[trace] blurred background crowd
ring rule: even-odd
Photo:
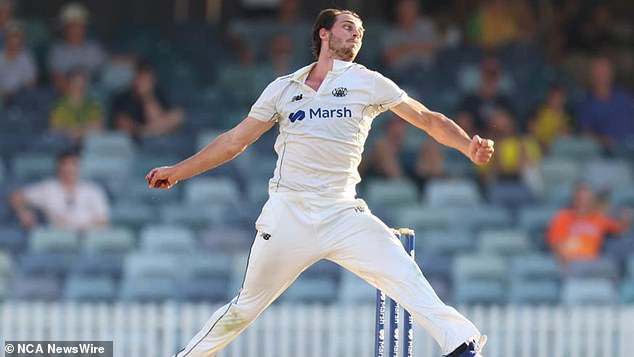
[[[267,181],[275,168],[274,128],[235,161],[162,193],[148,190],[143,175],[153,166],[177,163],[241,120],[267,83],[312,61],[309,44],[312,21],[321,8],[332,6],[331,2],[294,0],[190,1],[74,2],[0,1],[0,299],[148,300],[225,301],[239,289],[257,214],[267,196]],[[496,154],[490,164],[477,168],[456,151],[444,147],[388,112],[376,118],[360,169],[364,180],[358,190],[375,214],[394,227],[410,227],[417,231],[417,260],[441,297],[452,303],[634,303],[634,230],[631,225],[634,202],[634,4],[628,1],[552,0],[455,0],[449,1],[379,0],[336,3],[360,12],[366,31],[357,62],[385,74],[431,109],[447,114],[469,132],[496,140]],[[281,299],[327,303],[375,299],[370,288],[330,263],[322,262],[311,268]]]

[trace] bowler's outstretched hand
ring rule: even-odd
[[[175,171],[174,167],[170,166],[164,166],[150,170],[146,176],[146,180],[150,188],[169,189],[179,182],[176,178]]]
[[[474,163],[479,165],[486,164],[491,158],[494,152],[494,142],[488,139],[484,139],[477,135],[472,138],[469,148],[469,157]]]

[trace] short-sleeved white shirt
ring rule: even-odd
[[[99,221],[104,220],[108,221],[110,214],[108,203],[106,196],[102,189],[94,184],[86,182],[79,182],[74,192],[67,191],[57,179],[49,179],[26,187],[23,192],[28,203],[33,206],[43,211],[48,221],[52,226],[74,230],[85,229],[93,226]]]
[[[269,192],[294,191],[355,196],[356,184],[361,180],[357,169],[362,157],[363,147],[373,120],[377,115],[401,103],[407,95],[392,81],[375,71],[371,71],[356,63],[334,60],[333,67],[317,91],[306,85],[305,80],[315,63],[305,67],[290,75],[280,77],[268,85],[251,109],[249,116],[262,121],[278,121],[280,133],[274,145],[278,158],[273,177],[270,181]]]

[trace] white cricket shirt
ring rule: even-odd
[[[358,171],[365,142],[373,120],[377,115],[402,102],[407,94],[389,79],[356,63],[334,60],[333,68],[326,76],[317,92],[304,83],[314,63],[292,74],[278,78],[268,85],[251,109],[249,116],[261,121],[278,121],[280,133],[274,146],[278,156],[274,175],[269,184],[269,192],[293,191],[356,196],[356,184],[361,181]]]

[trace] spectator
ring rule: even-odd
[[[503,110],[497,110],[491,116],[489,123],[490,127],[488,131],[496,144],[496,154],[488,164],[480,167],[481,172],[486,182],[495,181],[522,181],[534,191],[539,191],[540,185],[537,180],[538,164],[541,158],[541,151],[539,145],[533,136],[523,136],[517,133],[517,129],[515,124],[509,113]]]
[[[409,70],[423,67],[428,68],[433,62],[440,40],[434,23],[431,19],[421,16],[419,7],[416,0],[401,0],[397,3],[396,14],[396,24],[393,28],[388,29],[382,40],[382,55],[386,64],[391,71],[397,74],[404,74]]]
[[[156,80],[154,71],[150,64],[142,60],[137,64],[131,89],[115,97],[112,111],[114,124],[116,128],[138,138],[142,136],[153,136],[169,134],[177,130],[183,122],[183,114],[182,110],[173,106],[167,99],[163,92],[157,88],[155,84]]]
[[[480,5],[473,14],[469,20],[467,31],[470,39],[475,43],[484,48],[489,49],[496,48],[514,42],[530,40],[533,37],[535,29],[535,23],[532,10],[526,1],[518,0],[514,1],[502,0],[481,0]]]
[[[0,0],[0,50],[5,46],[6,38],[6,28],[9,23],[13,20],[13,7],[12,0]]]
[[[477,132],[482,133],[488,129],[487,121],[493,112],[500,109],[510,113],[513,112],[510,99],[506,96],[500,93],[500,74],[501,70],[499,61],[496,57],[488,56],[481,63],[480,67],[481,75],[479,88],[476,93],[468,95],[463,99],[460,105],[460,109],[456,119],[463,128],[468,132]]]
[[[443,151],[442,146],[432,138],[428,138],[421,147],[415,166],[415,174],[420,184],[424,186],[428,180],[441,177],[445,175],[445,157]]]
[[[87,73],[82,69],[75,69],[70,72],[67,77],[67,85],[65,91],[64,96],[55,103],[50,114],[50,126],[52,131],[64,134],[75,142],[79,142],[87,133],[101,130],[103,126],[103,109],[101,105],[98,101],[87,98],[87,89],[89,84]]]
[[[538,109],[534,119],[535,135],[543,148],[547,149],[553,140],[557,137],[568,134],[571,121],[570,117],[565,108],[566,102],[566,88],[559,84],[553,84],[550,88],[547,95],[545,103],[541,105]]]
[[[601,252],[604,239],[607,233],[617,234],[627,230],[632,220],[632,210],[623,211],[621,219],[617,220],[607,217],[598,209],[595,194],[587,184],[581,184],[576,187],[571,207],[564,209],[557,213],[552,221],[548,231],[548,242],[551,248],[563,261],[590,260],[597,259]]]
[[[73,69],[80,67],[85,69],[89,75],[90,79],[97,77],[106,60],[106,55],[100,44],[94,41],[86,39],[87,26],[89,19],[89,12],[82,4],[76,3],[70,3],[63,7],[60,16],[60,21],[63,27],[63,37],[62,42],[56,43],[51,49],[49,53],[48,64],[48,68],[51,73],[53,83],[60,92],[64,91],[66,75]]]
[[[59,155],[57,162],[57,177],[45,180],[28,186],[11,194],[10,202],[24,228],[30,229],[38,224],[36,216],[31,207],[42,211],[48,224],[57,228],[85,231],[93,228],[106,227],[109,223],[109,205],[105,194],[100,187],[92,183],[81,181],[79,177],[79,156],[73,152],[65,152]]]
[[[623,142],[634,137],[634,100],[631,92],[621,89],[615,88],[614,83],[613,69],[610,60],[604,57],[599,57],[593,60],[590,69],[590,91],[581,102],[578,107],[577,116],[583,131],[596,137],[606,151],[610,151],[614,143],[618,141]]]
[[[397,179],[403,177],[404,171],[400,161],[403,143],[406,135],[407,129],[406,123],[399,118],[392,118],[386,124],[384,135],[379,137],[369,153],[363,160],[359,170],[362,174],[366,173],[388,179]]]
[[[37,73],[35,61],[31,53],[23,48],[24,39],[22,29],[19,24],[12,22],[6,26],[6,45],[0,53],[0,89],[4,103],[10,103],[15,94],[25,88],[30,88],[35,84]]]
[[[293,51],[293,45],[292,38],[286,34],[277,34],[272,39],[269,48],[268,65],[274,77],[279,77],[293,71],[295,67]]]

